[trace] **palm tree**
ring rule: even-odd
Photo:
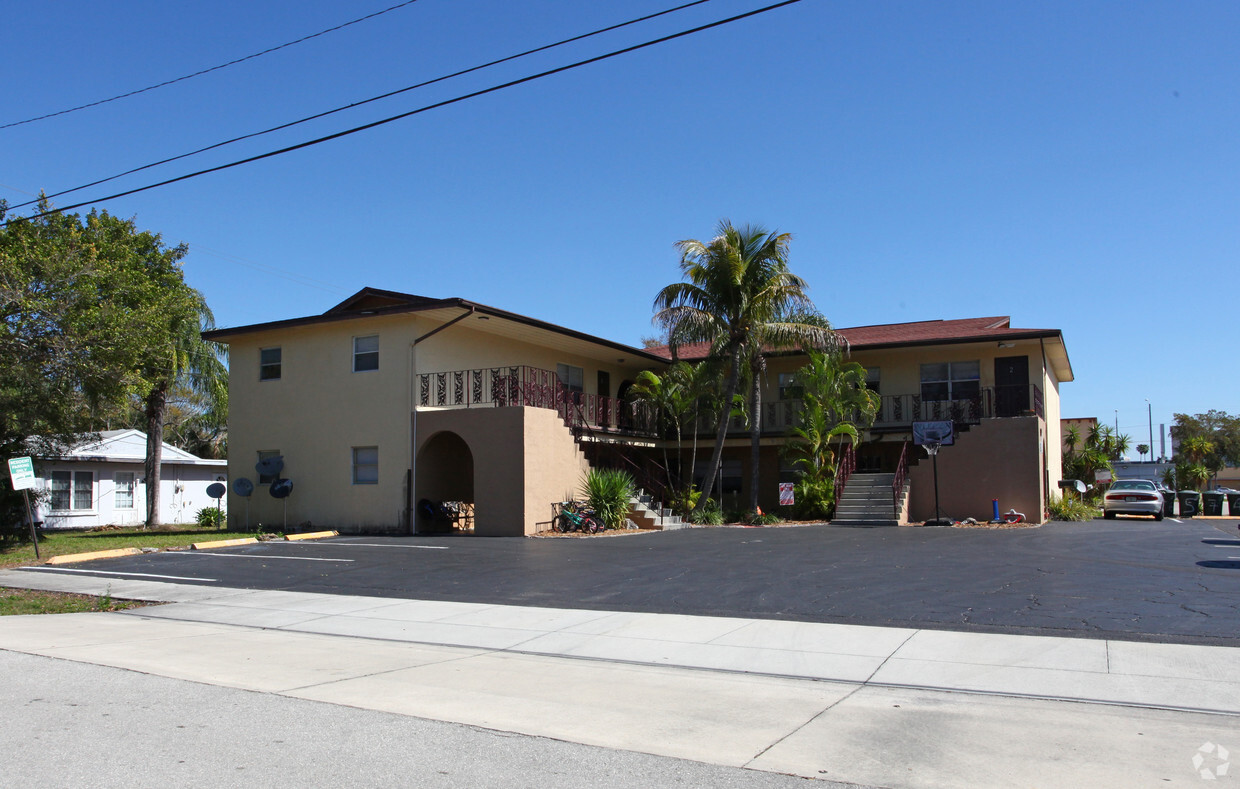
[[[662,377],[653,371],[645,370],[637,375],[634,384],[628,389],[628,395],[634,402],[644,404],[654,412],[656,425],[660,438],[665,439],[668,426],[674,421],[678,438],[680,430],[679,417],[673,414],[680,406],[679,385],[670,369]],[[664,468],[669,487],[674,487],[666,444],[664,441],[663,452]]]
[[[730,364],[717,423],[715,441],[704,490],[695,509],[702,507],[712,492],[721,462],[729,415],[726,406],[736,395],[746,360],[753,367],[765,346],[790,347],[798,343],[820,347],[830,346],[835,334],[828,328],[803,322],[799,317],[816,311],[806,292],[806,283],[787,268],[790,234],[776,234],[754,226],[736,227],[724,219],[712,241],[684,240],[676,245],[681,254],[680,269],[687,281],[668,285],[659,292],[654,303],[656,324],[667,330],[673,354],[680,345],[697,342],[709,343],[711,355]],[[757,509],[757,435],[760,430],[760,376],[752,375],[751,420],[753,427],[750,505]]]
[[[159,526],[160,486],[164,424],[169,392],[177,385],[207,396],[215,409],[227,408],[227,370],[221,358],[222,348],[218,344],[202,340],[201,332],[214,327],[214,318],[201,293],[186,286],[182,307],[172,315],[167,345],[155,354],[151,369],[145,371],[150,387],[143,401],[143,409],[146,421],[147,445],[145,468],[147,499],[146,528]]]

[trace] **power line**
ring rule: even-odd
[[[46,195],[47,198],[54,198],[112,181],[122,177],[242,141],[284,129],[444,81],[534,54],[679,11],[694,6],[703,4],[712,0],[696,0],[678,6],[566,39],[425,81],[393,91],[299,119],[260,131],[244,135],[135,168],[79,186]],[[11,211],[39,202],[32,200],[10,206]]]
[[[218,65],[143,88],[131,91],[108,98],[91,102],[67,109],[20,121],[0,125],[0,129],[5,129],[63,115],[143,93],[226,68],[324,35],[379,16],[412,4],[418,0],[406,0],[396,5],[277,46]]]
[[[11,220],[5,223],[37,219],[48,215],[134,194],[299,150],[374,128],[421,113],[440,108],[561,73],[731,23],[800,2],[802,0],[785,0],[768,6],[611,52],[476,91],[356,127],[272,151],[117,193],[100,198]]]

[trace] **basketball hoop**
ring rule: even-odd
[[[929,457],[935,457],[940,449],[941,445],[940,441],[929,441],[921,445]]]

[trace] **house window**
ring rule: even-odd
[[[87,471],[52,471],[52,493],[51,502],[53,511],[89,511],[93,509],[93,472]]]
[[[265,450],[263,451],[258,451],[257,455],[260,462],[268,458],[281,456],[280,450]],[[278,474],[265,474],[259,473],[259,484],[270,484],[276,481]]]
[[[580,394],[584,392],[584,372],[582,368],[564,364],[557,364],[557,375],[561,383],[571,392]]]
[[[120,510],[130,510],[135,508],[134,498],[135,478],[135,472],[117,472],[114,477],[115,491],[114,508]]]
[[[871,391],[876,393],[881,394],[880,383],[881,379],[880,372],[880,368],[875,367],[871,368],[866,368],[866,388]]]
[[[280,347],[260,349],[260,380],[277,380],[281,378],[281,370],[282,350]]]
[[[921,364],[921,397],[923,401],[972,400],[980,395],[980,363],[976,361],[963,362]]]
[[[804,397],[803,388],[795,383],[795,373],[780,373],[778,379],[778,400],[800,399]]]
[[[365,484],[378,484],[378,447],[353,447],[352,452],[352,481],[354,485]]]
[[[353,341],[353,372],[379,370],[379,338],[377,334],[363,337],[355,337]]]

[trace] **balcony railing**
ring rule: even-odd
[[[418,408],[461,408],[527,406],[555,410],[570,428],[579,433],[583,429],[599,432],[616,432],[647,436],[655,435],[654,420],[649,409],[644,406],[605,396],[571,391],[559,379],[554,371],[521,365],[418,374],[416,393]]]
[[[1032,414],[1045,418],[1042,392],[1038,386],[1031,385],[988,387],[981,389],[976,397],[952,400],[925,400],[918,394],[883,395],[872,427],[878,429],[910,429],[913,421],[952,421],[958,424],[976,424],[983,418],[1006,418]],[[776,400],[763,402],[761,431],[765,434],[784,434],[790,428],[800,424],[800,414],[804,404],[799,400]],[[751,428],[745,416],[736,416],[730,420],[728,432],[732,434],[748,433]],[[698,420],[699,434],[713,434],[716,424],[709,420]]]

